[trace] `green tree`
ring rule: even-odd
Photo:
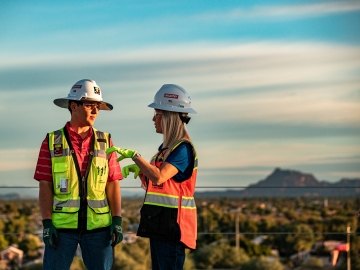
[[[273,236],[273,241],[274,245],[278,248],[281,255],[284,256],[288,256],[295,253],[311,249],[312,245],[313,245],[315,240],[314,233],[310,226],[306,224],[287,224],[287,225],[278,230],[285,233],[284,234],[280,234]]]
[[[24,216],[13,219],[11,219],[6,223],[5,228],[6,233],[7,231],[7,239],[9,242],[10,243],[19,243],[23,237],[26,226],[26,219]]]
[[[324,269],[324,263],[322,259],[313,257],[309,257],[304,263],[304,264],[299,267],[298,270],[320,270]]]
[[[292,247],[293,251],[296,252],[310,250],[312,246],[314,243],[314,235],[313,231],[309,225],[305,224],[297,224],[293,229],[293,233],[287,236],[286,239],[288,246]]]
[[[0,251],[5,250],[3,249],[7,248],[9,243],[8,242],[5,238],[3,234],[0,234]]]
[[[234,247],[229,245],[226,241],[218,241],[208,245],[204,246],[195,251],[193,255],[196,267],[202,269],[225,268],[234,268],[238,267],[250,258],[247,255],[242,249],[238,250]]]
[[[278,259],[272,258],[260,257],[258,258],[253,258],[249,261],[245,263],[241,266],[241,270],[282,270],[285,268],[284,267]]]
[[[39,248],[41,247],[42,243],[42,242],[38,236],[31,234],[27,234],[22,241],[19,242],[19,248],[24,251],[24,253],[28,260],[29,259],[33,259],[38,257],[39,255]]]
[[[128,244],[121,244],[116,246],[115,250],[115,254],[114,269],[133,270],[145,270],[150,269],[150,263],[151,265],[150,257],[149,242],[147,238],[138,237],[134,243]]]

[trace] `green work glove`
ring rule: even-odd
[[[106,150],[106,154],[110,154],[114,152],[116,152],[120,154],[120,157],[116,160],[119,161],[120,161],[126,158],[133,158],[133,156],[138,152],[135,150],[127,149],[114,146],[111,147],[107,149]]]
[[[111,237],[112,243],[110,244],[114,247],[115,246],[123,240],[122,223],[122,217],[118,216],[113,216],[112,218],[112,222],[110,230]]]
[[[138,176],[140,171],[140,168],[135,164],[129,164],[131,165],[124,166],[122,169],[122,173],[125,179],[126,178],[127,178],[131,171],[132,172],[134,173],[134,178],[135,180]]]
[[[53,224],[51,219],[45,219],[42,221],[43,225],[43,240],[46,246],[50,246],[54,248],[56,248],[58,239],[58,236],[57,231]]]

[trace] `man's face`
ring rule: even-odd
[[[72,116],[71,117],[73,122],[77,124],[79,126],[93,126],[95,122],[97,116],[99,112],[100,104],[101,103],[95,102],[91,102],[85,101],[83,102],[76,102],[78,103],[73,102],[71,105],[72,112]]]

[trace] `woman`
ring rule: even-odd
[[[163,134],[163,142],[158,149],[158,153],[148,162],[135,150],[112,147],[108,149],[107,154],[116,151],[120,154],[119,161],[125,158],[131,158],[136,163],[123,167],[124,178],[128,176],[129,172],[133,172],[135,177],[139,176],[146,191],[144,203],[141,209],[141,217],[137,235],[150,238],[150,247],[153,270],[183,269],[186,248],[194,250],[196,246],[197,226],[196,208],[194,197],[197,169],[197,157],[188,132],[185,125],[191,120],[187,113],[197,113],[191,107],[191,99],[187,92],[180,86],[172,84],[165,84],[159,89],[154,98],[154,102],[147,106],[155,109],[153,119],[157,133]]]

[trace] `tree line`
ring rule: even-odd
[[[351,237],[351,254],[352,270],[360,269],[360,258],[359,219],[360,199],[348,198],[295,198],[239,199],[217,198],[202,198],[197,200],[198,222],[198,234],[197,249],[188,254],[185,264],[185,269],[263,269],[277,270],[294,269],[328,269],[320,258],[330,255],[321,250],[314,250],[314,244],[328,240],[347,242],[346,227],[350,226],[352,232]],[[18,200],[16,201],[0,201],[0,251],[15,243],[24,253],[24,262],[30,262],[41,256],[42,245],[41,234],[42,227],[37,200]],[[115,247],[115,256],[114,269],[126,269],[137,270],[150,268],[150,258],[148,240],[143,238],[136,238],[136,241],[127,241]],[[133,236],[136,232],[142,199],[124,197],[123,202],[123,231]],[[290,259],[295,255],[302,252],[308,252],[312,254],[311,258],[301,264],[297,265]],[[85,269],[80,258],[74,258],[73,269]],[[41,269],[41,265],[37,264],[22,269]],[[345,263],[338,265],[338,269],[346,269]]]

